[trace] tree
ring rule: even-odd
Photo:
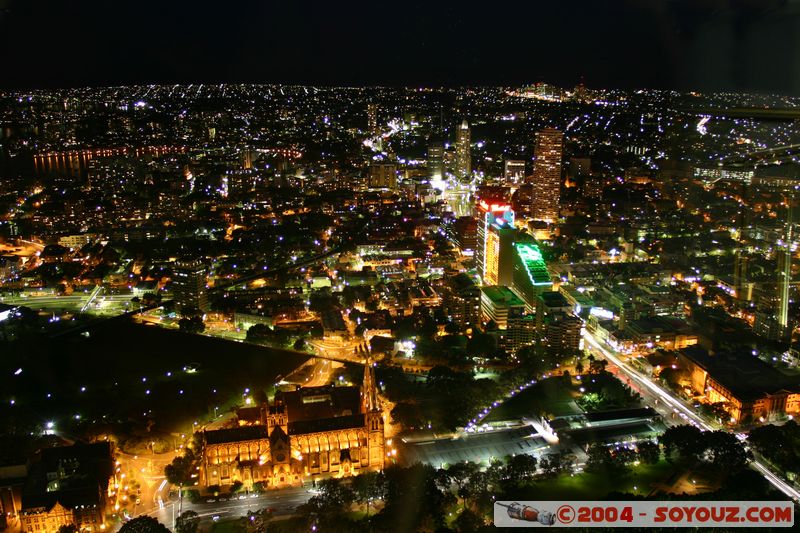
[[[64,524],[58,528],[58,533],[78,533],[79,530],[75,524]]]
[[[467,499],[474,494],[474,486],[471,487],[469,481],[474,478],[479,474],[480,467],[476,464],[471,462],[459,462],[450,466],[446,471],[447,477],[458,487],[457,492],[464,502],[464,507],[466,507]]]
[[[474,357],[489,357],[493,355],[497,348],[495,338],[494,336],[474,330],[472,335],[467,342],[467,351],[469,356]]]
[[[356,502],[367,505],[367,515],[369,515],[369,507],[372,500],[383,497],[384,493],[384,479],[382,473],[368,471],[355,476],[352,483],[352,489],[355,494]]]
[[[638,457],[641,462],[650,465],[655,464],[661,459],[661,451],[659,445],[652,441],[642,441],[637,444]]]
[[[297,351],[302,351],[306,348],[306,343],[304,339],[303,338],[299,338],[294,342],[293,347],[293,349]]]
[[[230,491],[232,495],[242,490],[244,483],[240,480],[235,480],[231,485]]]
[[[563,472],[569,468],[569,462],[563,454],[559,453],[549,454],[541,458],[540,462],[540,466],[544,474],[549,477],[555,476]]]
[[[586,470],[592,472],[604,472],[610,470],[614,465],[614,461],[611,452],[608,447],[603,444],[595,443],[590,445],[587,451],[587,455]]]
[[[147,306],[155,305],[161,301],[161,293],[152,293],[148,292],[143,295],[141,301],[142,305]]]
[[[786,472],[796,473],[800,471],[800,426],[794,420],[790,420],[781,426],[769,425],[760,426],[751,430],[748,436],[748,442],[752,448],[762,455],[779,468]]]
[[[390,413],[393,422],[401,424],[405,429],[413,429],[422,426],[425,420],[421,410],[418,405],[406,402],[398,402],[392,409]]]
[[[697,427],[689,425],[672,426],[664,432],[659,439],[664,448],[664,455],[667,460],[673,462],[680,462],[690,464],[695,463],[704,448],[702,443],[701,432]]]
[[[544,348],[539,345],[535,346],[528,346],[520,348],[516,354],[517,359],[519,360],[527,372],[534,376],[537,376],[550,369],[550,365],[545,357]]]
[[[734,472],[745,468],[752,455],[734,435],[725,431],[711,431],[703,433],[703,443],[705,455],[705,459],[718,471],[728,473]]]
[[[119,531],[121,533],[171,533],[167,527],[154,518],[145,515],[134,518],[122,525]]]
[[[195,511],[187,510],[182,513],[176,518],[175,525],[176,533],[196,533],[198,529],[200,521],[199,515]]]
[[[623,446],[614,450],[612,454],[612,467],[623,469],[637,460],[637,455],[634,449]]]
[[[335,478],[329,478],[321,481],[319,485],[320,496],[324,504],[338,507],[344,509],[349,508],[355,500],[356,496],[352,488],[344,483],[341,479]]]
[[[172,462],[165,466],[164,473],[167,481],[180,487],[191,484],[192,479],[191,475],[195,473],[196,463],[194,454],[191,450],[187,449],[183,456],[178,456],[174,458]]]
[[[608,360],[602,359],[598,360],[596,359],[590,361],[589,372],[594,374],[598,374],[604,372],[608,364]]]
[[[497,487],[507,472],[505,463],[501,460],[497,459],[492,459],[486,470],[486,481],[488,486]]]
[[[272,518],[272,513],[270,509],[263,509],[258,511],[248,511],[246,516],[242,517],[240,521],[243,524],[245,533],[262,533],[267,531],[267,524]]]
[[[477,531],[485,525],[483,518],[473,511],[469,509],[464,509],[455,520],[454,524],[459,532],[472,532]]]
[[[377,517],[377,523],[385,525],[382,530],[404,531],[435,530],[443,525],[447,508],[455,503],[455,498],[451,493],[442,490],[437,484],[437,470],[430,466],[418,463],[407,468],[392,466],[386,468],[384,472],[386,477],[386,489],[385,506]]]
[[[183,306],[180,310],[180,315],[185,318],[191,318],[201,316],[202,314],[201,310],[194,306],[186,305],[188,306]]]
[[[255,324],[247,330],[246,337],[247,340],[252,342],[257,341],[261,341],[266,340],[272,337],[273,333],[272,328],[265,324]]]
[[[703,403],[700,408],[701,412],[707,416],[715,419],[719,422],[728,421],[730,418],[730,414],[728,411],[728,402],[715,402],[717,403],[709,404]]]
[[[205,331],[205,324],[200,316],[194,316],[190,318],[184,317],[179,320],[179,329],[185,332],[195,334],[199,334]]]
[[[505,477],[517,482],[530,480],[536,475],[537,469],[537,460],[535,456],[526,454],[518,454],[507,458],[507,463],[505,469]]]

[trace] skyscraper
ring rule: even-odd
[[[515,252],[513,248],[514,241],[517,233],[513,225],[503,218],[498,218],[489,226],[486,238],[484,278],[483,282],[488,285],[501,285],[511,287],[513,279],[513,256]]]
[[[377,115],[378,111],[378,107],[376,103],[371,103],[367,105],[367,128],[369,135],[376,136],[379,132]]]
[[[397,167],[395,163],[379,162],[370,164],[369,183],[369,188],[378,189],[395,189],[397,186]]]
[[[563,148],[563,133],[553,128],[545,128],[536,134],[534,170],[532,184],[533,185],[531,211],[532,218],[549,222],[553,222],[559,217],[559,205]]]
[[[206,277],[207,273],[205,265],[199,260],[182,261],[177,261],[172,282],[172,292],[176,307],[179,312],[185,308],[196,309],[203,311],[208,310],[208,300],[206,284]]]
[[[487,248],[490,243],[490,227],[499,220],[504,221],[500,224],[513,227],[514,219],[514,214],[507,202],[503,201],[498,202],[494,201],[481,200],[478,205],[478,232],[477,246],[475,256],[478,273],[483,281],[486,277],[487,259]]]
[[[427,160],[429,179],[432,181],[438,181],[443,179],[444,173],[443,169],[444,153],[444,145],[440,139],[430,139],[427,149]]]
[[[791,267],[792,263],[793,223],[794,207],[792,204],[794,198],[788,200],[787,220],[785,226],[785,232],[783,241],[779,243],[780,247],[778,257],[779,278],[778,287],[778,298],[777,320],[780,330],[780,338],[791,337],[791,331],[789,321],[789,311],[790,289],[792,278]]]
[[[512,160],[508,159],[504,161],[504,182],[508,185],[521,183],[524,179],[525,175],[525,160]]]
[[[467,179],[471,174],[471,134],[469,126],[465,119],[457,130],[455,161],[455,174],[460,179]]]

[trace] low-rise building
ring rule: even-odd
[[[74,526],[81,531],[100,531],[106,529],[105,517],[110,493],[113,489],[114,461],[112,444],[107,441],[88,445],[79,445],[42,449],[31,466],[23,494],[20,515],[22,533],[57,533],[61,526]]]
[[[692,390],[708,404],[721,404],[730,413],[732,421],[739,422],[771,418],[784,415],[796,415],[800,413],[800,378],[783,373],[748,352],[729,352],[711,353],[698,346],[693,346],[679,351],[679,365],[688,371]]]

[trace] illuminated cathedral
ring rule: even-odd
[[[248,410],[240,410],[236,427],[216,430],[203,431],[204,450],[200,468],[200,481],[205,487],[218,485],[222,488],[238,481],[249,490],[258,482],[263,488],[274,488],[301,484],[316,475],[327,476],[349,476],[368,470],[381,470],[385,461],[384,422],[378,400],[373,367],[367,363],[362,386],[329,386],[300,388],[293,391],[278,391],[273,401]]]

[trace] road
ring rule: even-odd
[[[117,458],[120,464],[120,474],[124,475],[122,486],[133,481],[139,482],[141,493],[139,497],[141,502],[133,509],[136,515],[160,508],[161,502],[168,501],[169,486],[164,476],[164,467],[170,463],[176,456],[175,452],[159,454],[152,454],[132,455],[119,452]]]
[[[653,381],[632,369],[606,346],[596,340],[590,332],[586,331],[584,338],[587,346],[604,357],[609,363],[615,366],[641,388],[651,393],[643,396],[646,400],[654,398],[665,405],[670,407],[688,422],[704,430],[713,430],[714,427],[711,422],[688,406],[680,399]],[[750,465],[765,477],[769,483],[796,502],[800,502],[800,491],[773,472],[761,461],[753,460]]]
[[[85,312],[89,307],[94,299],[98,296],[103,289],[101,285],[96,285],[94,289],[91,292],[87,300],[81,308],[81,312]]]
[[[251,494],[243,494],[234,499],[207,503],[193,504],[187,499],[182,500],[182,511],[191,510],[198,513],[201,520],[211,521],[215,515],[222,519],[245,516],[248,511],[255,511],[267,508],[273,509],[273,516],[290,516],[296,507],[307,502],[312,495],[307,487],[294,487],[277,490],[269,491],[259,495]],[[164,503],[161,507],[142,514],[146,514],[155,518],[172,529],[174,525],[174,521],[181,512],[181,504],[177,500]]]
[[[83,291],[61,296],[46,294],[23,297],[14,297],[0,296],[0,303],[24,306],[36,310],[51,309],[55,310],[62,309],[78,312],[90,311],[96,313],[117,313],[126,311],[131,304],[132,294],[116,295],[101,295],[102,287],[96,285],[91,291],[83,292]]]

